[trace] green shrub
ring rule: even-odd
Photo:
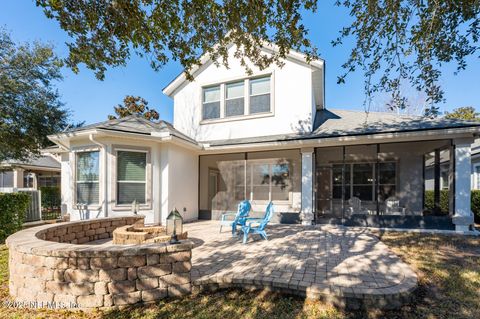
[[[475,221],[476,223],[480,223],[480,190],[472,190],[471,195],[471,209],[473,212],[475,217]]]
[[[26,193],[0,193],[0,242],[3,243],[8,236],[21,229],[24,222],[27,209],[30,202],[30,195]]]
[[[40,187],[41,194],[42,214],[42,219],[46,220],[49,219],[56,219],[60,217],[61,213],[61,194],[60,187],[54,186],[48,187]]]
[[[441,190],[440,193],[440,207],[442,214],[448,215],[449,211],[449,191],[447,190]],[[425,191],[425,209],[432,211],[433,211],[434,207],[434,191],[432,190],[429,190]]]
[[[471,190],[471,209],[474,214],[476,223],[480,223],[480,190]],[[441,190],[440,206],[443,214],[447,214],[449,211],[449,190]],[[430,191],[425,191],[425,209],[433,211],[434,205],[434,191],[428,190]]]

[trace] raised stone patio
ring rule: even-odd
[[[218,222],[213,221],[186,224],[185,228],[189,233],[189,237],[195,244],[192,254],[192,283],[197,290],[204,290],[231,287],[238,287],[274,290],[328,301],[340,306],[354,309],[362,307],[397,308],[410,300],[410,294],[417,286],[417,277],[410,267],[399,259],[389,248],[366,230],[333,226],[317,226],[307,227],[296,225],[268,225],[269,240],[265,241],[256,236],[250,238],[248,244],[243,245],[240,238],[233,238],[228,230],[220,234]]]

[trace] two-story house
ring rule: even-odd
[[[325,104],[325,62],[321,60],[306,63],[304,55],[292,51],[281,68],[274,65],[262,71],[254,67],[251,76],[234,56],[232,47],[228,68],[216,65],[205,56],[200,66],[193,70],[194,81],[189,81],[182,73],[162,91],[174,100],[173,125],[163,121],[153,123],[136,116],[94,124],[49,137],[62,149],[62,193],[63,211],[70,214],[73,220],[131,213],[133,200],[139,203],[140,213],[145,214],[149,223],[162,223],[175,206],[187,220],[216,219],[225,211],[235,211],[240,200],[249,199],[252,204],[253,214],[261,214],[271,200],[275,205],[275,221],[285,223],[299,222],[306,224],[327,222],[382,227],[440,228],[468,231],[473,223],[469,200],[471,143],[480,131],[480,124],[446,119],[428,120],[423,118],[384,113],[370,113],[328,109]],[[448,173],[451,193],[449,216],[437,216],[424,210],[425,172],[426,156],[437,151],[447,152],[453,163]],[[276,49],[273,45],[262,48],[267,54]]]

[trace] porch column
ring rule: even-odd
[[[458,139],[454,140],[455,172],[454,193],[455,191],[455,209],[452,221],[455,225],[456,231],[469,231],[472,224],[473,226],[474,218],[471,209],[471,145],[473,142],[473,138],[467,138],[463,139]]]
[[[440,161],[440,151],[439,149],[435,149],[434,156],[434,212],[436,215],[441,213],[440,200],[440,176],[441,172]]]
[[[311,225],[313,221],[314,217],[313,212],[313,156],[314,148],[301,148],[302,160],[302,176],[301,199],[301,209],[300,218],[302,222],[302,225]]]
[[[18,167],[13,169],[13,187],[16,188],[23,188],[24,186],[24,169]]]

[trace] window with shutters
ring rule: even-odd
[[[140,204],[146,204],[146,186],[147,176],[146,172],[147,160],[147,153],[142,151],[119,151],[117,153],[117,204],[122,205],[130,204],[135,200]]]

